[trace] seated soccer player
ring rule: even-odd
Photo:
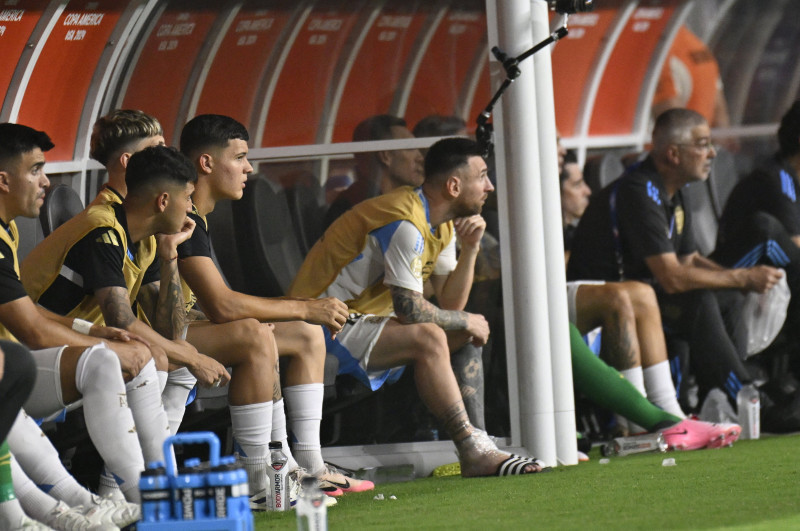
[[[349,301],[351,316],[339,334],[329,340],[328,350],[340,359],[340,372],[350,373],[374,390],[398,375],[404,365],[413,364],[417,388],[422,400],[447,431],[458,451],[463,477],[535,473],[542,470],[542,463],[534,459],[510,455],[499,450],[483,431],[475,429],[469,421],[450,363],[450,352],[466,343],[485,344],[489,334],[488,324],[482,315],[463,312],[472,282],[475,260],[485,223],[479,214],[489,192],[493,190],[486,167],[475,142],[464,139],[447,139],[433,145],[425,161],[425,181],[421,188],[402,187],[381,196],[360,203],[338,218],[311,250],[290,289],[289,296],[310,297],[332,296]],[[423,297],[423,283],[430,278],[441,307],[432,304]],[[457,260],[455,254],[455,234],[461,239],[461,254]]]
[[[139,501],[138,480],[144,465],[142,445],[152,450],[154,459],[163,455],[157,441],[163,441],[167,419],[163,415],[159,426],[157,413],[160,403],[155,368],[147,348],[137,341],[131,341],[128,333],[60,316],[36,306],[27,294],[19,277],[17,257],[18,233],[13,221],[17,216],[36,217],[49,182],[43,170],[45,162],[44,152],[54,146],[46,134],[22,125],[0,123],[0,268],[0,295],[0,334],[7,338],[16,339],[32,349],[38,373],[35,389],[25,404],[26,411],[37,418],[46,417],[81,399],[89,435],[129,501]],[[73,326],[90,333],[123,340],[109,340],[72,331]],[[136,429],[129,404],[134,407],[141,425]],[[156,413],[152,408],[138,407],[142,404],[156,404]],[[130,383],[123,381],[123,370]]]
[[[57,530],[108,529],[122,528],[139,520],[141,516],[139,505],[97,496],[81,486],[62,465],[58,453],[33,419],[22,411],[18,416],[8,437],[8,443],[12,451],[12,470],[14,489],[21,505],[27,515]]]
[[[253,500],[265,498],[264,493],[269,442],[273,439],[273,402],[281,399],[275,341],[270,326],[251,319],[242,319],[220,324],[209,323],[199,312],[193,310],[195,300],[189,287],[183,286],[183,299],[192,321],[185,327],[183,334],[188,343],[233,370],[228,395],[234,437],[246,462]],[[96,205],[121,204],[127,193],[125,178],[126,168],[131,156],[144,148],[163,143],[161,127],[156,119],[140,111],[130,110],[117,110],[98,120],[94,126],[91,144],[91,156],[106,166],[108,173],[108,182],[92,204]],[[185,367],[170,372],[163,396],[172,432],[176,432],[182,419],[187,397],[196,380]]]
[[[373,489],[372,482],[345,477],[340,471],[324,462],[321,452],[319,431],[322,415],[324,363],[326,354],[324,334],[339,332],[347,317],[347,306],[333,297],[320,300],[278,299],[251,296],[228,289],[212,258],[206,217],[220,200],[241,198],[247,177],[253,170],[247,159],[249,134],[243,125],[229,117],[218,115],[201,115],[188,122],[181,132],[181,150],[193,161],[198,173],[198,179],[193,197],[194,209],[190,216],[197,224],[191,239],[179,247],[179,269],[187,294],[192,293],[210,321],[224,325],[243,319],[273,323],[279,356],[289,356],[283,391],[289,410],[289,423],[294,436],[293,453],[297,460],[290,456],[290,470],[297,469],[297,463],[319,479],[322,490],[332,496]],[[287,449],[286,424],[280,392],[276,392],[273,408],[273,438],[282,441]],[[259,454],[244,458],[247,468],[267,459]],[[253,479],[260,490],[265,477],[257,474]],[[243,455],[251,456],[246,449]]]
[[[25,514],[17,498],[12,480],[11,457],[6,439],[13,422],[33,388],[36,371],[36,367],[30,352],[20,346],[17,350],[11,342],[3,342],[0,351],[0,442],[0,501],[0,527],[15,531],[23,528],[36,529],[35,524]]]
[[[583,335],[598,327],[602,327],[601,358],[618,370],[639,392],[661,408],[680,418],[686,417],[679,405],[668,362],[666,344],[662,329],[660,312],[653,289],[641,282],[591,282],[573,281],[567,283],[569,318]],[[574,157],[568,155],[561,173],[561,197],[565,251],[567,261],[569,256],[570,235],[586,208],[591,191],[583,180],[582,170]]]

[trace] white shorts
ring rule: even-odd
[[[569,322],[577,325],[576,297],[578,289],[582,285],[604,285],[605,281],[584,280],[580,281],[571,281],[566,284],[567,291],[568,313]]]
[[[62,353],[66,346],[30,351],[37,365],[37,375],[34,388],[30,396],[24,405],[25,411],[33,418],[45,418],[60,411],[68,405],[63,402],[60,371],[60,360]]]
[[[339,361],[339,367],[338,374],[350,374],[373,390],[377,390],[385,383],[394,383],[402,374],[404,367],[399,367],[386,370],[371,371],[367,369],[371,352],[379,338],[386,324],[392,318],[373,315],[352,315],[333,341],[326,333],[327,352],[337,357]]]

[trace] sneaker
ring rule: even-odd
[[[721,446],[725,447],[730,446],[738,439],[741,433],[741,426],[735,423],[719,423],[718,425],[723,429],[725,433],[723,442]]]
[[[661,431],[669,450],[680,450],[685,451],[706,448],[719,448],[724,444],[726,432],[722,425],[689,419],[685,419],[680,422],[672,426]]]
[[[306,477],[311,477],[307,470],[301,467],[297,467],[289,473],[289,491],[290,507],[294,508],[302,490],[302,480]],[[336,499],[332,496],[338,496],[342,494],[341,490],[334,488],[334,492],[338,490],[338,493],[331,494],[323,489],[322,483],[320,480],[320,489],[327,494],[325,501],[326,507],[331,507],[337,504]],[[325,486],[330,489],[331,485]]]
[[[344,493],[353,492],[361,492],[374,489],[374,483],[367,480],[361,480],[347,476],[334,466],[327,464],[323,473],[318,475],[320,487],[328,496],[338,496]]]
[[[58,531],[120,531],[116,525],[106,526],[90,522],[83,513],[83,508],[81,505],[71,508],[63,502],[59,501],[56,507],[47,515],[46,520],[47,525]]]
[[[134,503],[130,503],[124,500],[120,501],[110,497],[104,497],[92,495],[93,504],[89,506],[84,510],[84,514],[91,522],[103,525],[111,525],[123,528],[141,519],[141,509],[139,505]]]

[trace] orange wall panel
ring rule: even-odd
[[[336,75],[337,62],[343,55],[345,45],[364,7],[363,2],[352,2],[345,6],[343,2],[325,1],[316,4],[301,28],[293,44],[279,78],[269,109],[263,133],[262,146],[302,145],[315,143],[329,93]]]
[[[412,48],[423,24],[430,14],[430,10],[407,7],[408,1],[394,0],[386,5],[372,25],[362,45],[349,76],[340,102],[332,142],[346,142],[351,140],[353,131],[358,123],[369,116],[388,113]]]
[[[188,82],[207,34],[218,15],[219,3],[214,1],[171,1],[147,37],[123,99],[122,107],[142,110],[158,118],[163,126],[167,143],[171,145],[176,129],[183,126],[176,123]]]
[[[3,58],[0,62],[0,94],[5,95],[8,89],[19,59],[31,35],[45,8],[49,2],[45,0],[23,0],[12,6],[0,7],[0,48]]]
[[[196,114],[210,113],[230,116],[249,126],[257,104],[256,97],[270,59],[276,52],[276,43],[292,14],[296,1],[292,0],[277,1],[273,0],[251,0],[245,4],[235,17],[224,38],[210,68],[199,99]]]
[[[77,130],[84,105],[96,67],[110,36],[129,0],[95,0],[91,10],[85,10],[86,2],[70,1],[60,16],[38,59],[23,97],[17,122],[48,132],[56,147],[48,153],[49,160],[58,161],[72,160],[77,137]]]
[[[649,64],[677,3],[654,0],[648,0],[640,3],[626,24],[615,46],[602,79],[598,92],[590,123],[589,134],[594,136],[607,135],[625,135],[633,133],[635,114]]]

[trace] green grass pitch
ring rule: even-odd
[[[328,510],[329,529],[340,529],[586,529],[800,529],[800,435],[765,437],[757,441],[738,441],[730,448],[661,454],[644,454],[612,458],[608,464],[599,464],[599,451],[593,451],[590,462],[570,467],[559,467],[547,473],[520,477],[463,479],[459,477],[417,479],[406,483],[377,485],[375,491],[343,496],[337,506]],[[297,529],[293,510],[289,513],[255,513],[256,530]],[[662,460],[675,458],[676,466],[663,467]],[[376,493],[384,493],[384,501],[373,500]]]

